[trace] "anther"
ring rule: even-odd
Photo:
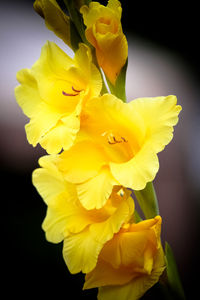
[[[62,94],[65,96],[76,96],[80,93],[73,94],[69,93],[67,93],[64,91],[62,91]]]
[[[72,91],[76,92],[74,93],[76,94],[68,93],[64,92],[66,91],[62,91],[62,94],[65,96],[75,96],[79,95],[79,93],[83,90],[79,90],[75,89],[72,85]]]
[[[113,136],[113,139],[115,143],[121,143],[123,141],[120,140],[118,140],[120,141],[116,140],[115,136]]]
[[[108,138],[108,143],[112,145],[115,144],[124,142],[128,142],[124,137],[120,137],[120,140],[118,140],[114,137],[116,136],[112,136],[113,141],[110,141]]]
[[[83,89],[79,90],[75,89],[72,85],[72,90],[77,93],[80,93],[82,90]]]
[[[129,142],[123,137],[121,137],[122,141],[127,142]]]
[[[112,145],[112,144],[116,144],[116,142],[112,142],[108,140],[108,143]]]

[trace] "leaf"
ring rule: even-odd
[[[166,241],[165,245],[165,249],[166,267],[169,286],[172,291],[176,296],[175,299],[186,299],[184,293],[181,281],[179,275],[178,269],[176,263],[175,258],[173,254],[172,250],[169,244]]]

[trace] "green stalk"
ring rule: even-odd
[[[159,215],[159,210],[158,203],[155,190],[152,182],[149,182],[143,190],[138,191],[134,191],[134,193],[141,208],[144,214],[144,215],[147,219],[152,218],[153,218],[158,215]]]

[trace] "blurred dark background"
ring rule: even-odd
[[[159,156],[160,160],[160,169],[155,181],[155,185],[160,207],[160,213],[163,218],[162,237],[163,241],[167,240],[173,248],[181,276],[187,299],[191,299],[197,289],[198,277],[199,235],[200,176],[199,172],[200,160],[199,152],[200,140],[199,136],[200,128],[199,114],[200,110],[200,102],[199,69],[200,65],[199,52],[199,20],[197,2],[163,2],[126,1],[122,0],[123,14],[122,20],[123,28],[129,42],[129,65],[127,75],[127,96],[129,100],[139,97],[175,94],[183,108],[179,123],[175,128],[174,139]],[[47,297],[54,295],[58,298],[70,299],[73,292],[73,299],[95,299],[96,291],[81,291],[84,278],[80,275],[70,275],[62,258],[62,244],[56,245],[47,242],[40,226],[45,216],[46,207],[31,183],[31,173],[37,166],[37,159],[46,153],[39,147],[32,148],[26,140],[24,125],[28,121],[15,102],[14,93],[14,88],[17,84],[15,77],[18,70],[31,66],[39,57],[41,48],[47,40],[55,41],[61,48],[70,54],[72,53],[53,33],[47,30],[42,19],[35,13],[32,7],[33,0],[0,2],[0,29],[1,73],[0,88],[1,92],[0,109],[0,138],[1,198],[1,227],[3,234],[1,245],[2,253],[2,275],[6,298],[12,295],[25,299],[36,296]],[[144,299],[158,299],[154,296],[147,294]]]

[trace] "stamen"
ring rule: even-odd
[[[65,96],[75,96],[79,95],[79,93],[83,90],[79,90],[75,89],[72,85],[72,90],[77,94],[67,93],[64,91],[62,91],[62,94]]]
[[[122,141],[127,142],[129,142],[123,137],[121,137]]]
[[[79,90],[75,89],[72,85],[72,90],[77,93],[80,93],[82,90],[83,89]]]
[[[124,137],[120,137],[120,140],[117,140],[113,134],[110,138],[110,135],[108,138],[108,143],[112,145],[119,143],[128,142]],[[111,141],[111,137],[112,137],[113,141]]]
[[[112,144],[116,144],[116,142],[112,142],[108,140],[108,143],[112,145]]]
[[[69,93],[67,93],[64,91],[62,91],[62,94],[65,96],[76,96],[80,93],[73,94]]]
[[[115,143],[121,143],[122,141],[123,140],[118,140],[120,141],[116,140],[115,136],[113,136],[113,139]]]

